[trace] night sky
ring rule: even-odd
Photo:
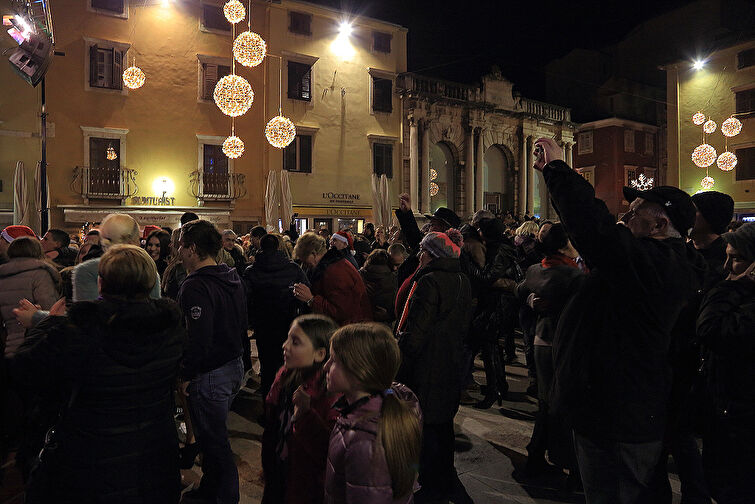
[[[577,47],[598,48],[622,39],[630,30],[643,21],[690,2],[679,0],[638,0],[623,2],[599,1],[563,2],[551,8],[538,7],[549,2],[538,2],[493,0],[478,2],[453,0],[309,0],[314,3],[326,5],[346,11],[396,23],[408,28],[408,70],[461,82],[474,83],[494,65],[526,96],[544,100],[543,65]]]

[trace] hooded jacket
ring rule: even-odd
[[[61,278],[56,269],[46,261],[32,258],[13,258],[4,264],[0,265],[0,311],[0,340],[5,340],[5,357],[12,356],[24,340],[25,329],[17,322],[12,310],[17,307],[20,299],[27,299],[34,304],[39,304],[43,310],[49,310],[59,297],[59,292],[61,285]]]
[[[389,323],[394,320],[394,306],[397,290],[397,279],[396,274],[388,265],[374,265],[370,264],[363,267],[360,271],[363,280],[372,306],[375,320],[380,322]]]
[[[564,416],[575,430],[592,438],[633,443],[657,441],[663,438],[671,386],[671,370],[669,355],[672,329],[682,308],[701,286],[693,258],[682,239],[636,238],[627,227],[616,223],[603,201],[595,198],[593,186],[561,161],[553,161],[545,167],[544,174],[551,198],[574,245],[590,268],[590,272],[563,309],[554,339],[554,358],[555,372],[553,398],[555,413]]]
[[[242,355],[244,338],[248,338],[247,333],[247,306],[245,292],[240,278],[235,269],[223,264],[212,266],[206,266],[188,275],[179,292],[178,300],[185,317],[188,334],[188,343],[181,370],[181,380],[188,381],[200,374],[211,371]]]
[[[312,286],[311,290],[314,297],[311,307],[314,312],[326,315],[332,318],[340,325],[358,322],[371,321],[373,316],[369,298],[363,281],[357,269],[335,249],[329,249],[309,275]]]
[[[68,502],[176,503],[180,492],[180,474],[178,466],[178,441],[173,417],[176,376],[186,338],[178,306],[171,300],[120,301],[105,299],[92,302],[73,303],[66,317],[50,316],[37,325],[14,358],[6,360],[10,375],[18,386],[46,392],[54,385],[66,390],[68,396],[75,387],[77,392],[67,412],[57,426],[57,447],[50,459],[50,484],[55,493],[44,502]]]
[[[383,447],[377,440],[383,397],[379,394],[371,396],[354,410],[338,418],[330,436],[325,479],[325,504],[407,504],[413,502],[413,493],[397,499],[393,499],[392,484]],[[391,388],[400,400],[406,401],[422,422],[422,413],[417,399],[410,389],[403,385],[394,382]]]
[[[286,334],[292,321],[300,314],[308,312],[306,305],[295,298],[291,288],[294,283],[302,283],[309,286],[309,281],[303,270],[286,255],[282,250],[259,252],[253,263],[244,271],[243,280],[247,295],[248,307],[249,327],[255,330],[255,334]]]

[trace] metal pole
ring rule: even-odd
[[[46,146],[47,135],[46,126],[46,119],[47,115],[46,110],[45,79],[44,77],[41,82],[41,143],[42,147],[40,169],[40,186],[42,207],[40,215],[41,219],[41,227],[40,234],[44,235],[48,228],[49,222],[47,192],[47,177]]]

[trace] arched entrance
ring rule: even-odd
[[[514,199],[512,162],[513,158],[506,147],[499,145],[493,145],[485,151],[483,159],[483,207],[497,213],[514,210]]]
[[[455,211],[455,187],[454,183],[455,179],[455,164],[452,152],[448,145],[443,142],[434,143],[430,148],[430,209],[433,213],[438,207],[446,207]]]

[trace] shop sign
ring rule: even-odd
[[[356,193],[348,193],[326,192],[322,192],[322,198],[330,203],[337,204],[354,204],[360,201],[360,194]]]
[[[175,198],[171,197],[147,196],[132,196],[131,199],[131,204],[134,205],[162,206],[175,206]]]

